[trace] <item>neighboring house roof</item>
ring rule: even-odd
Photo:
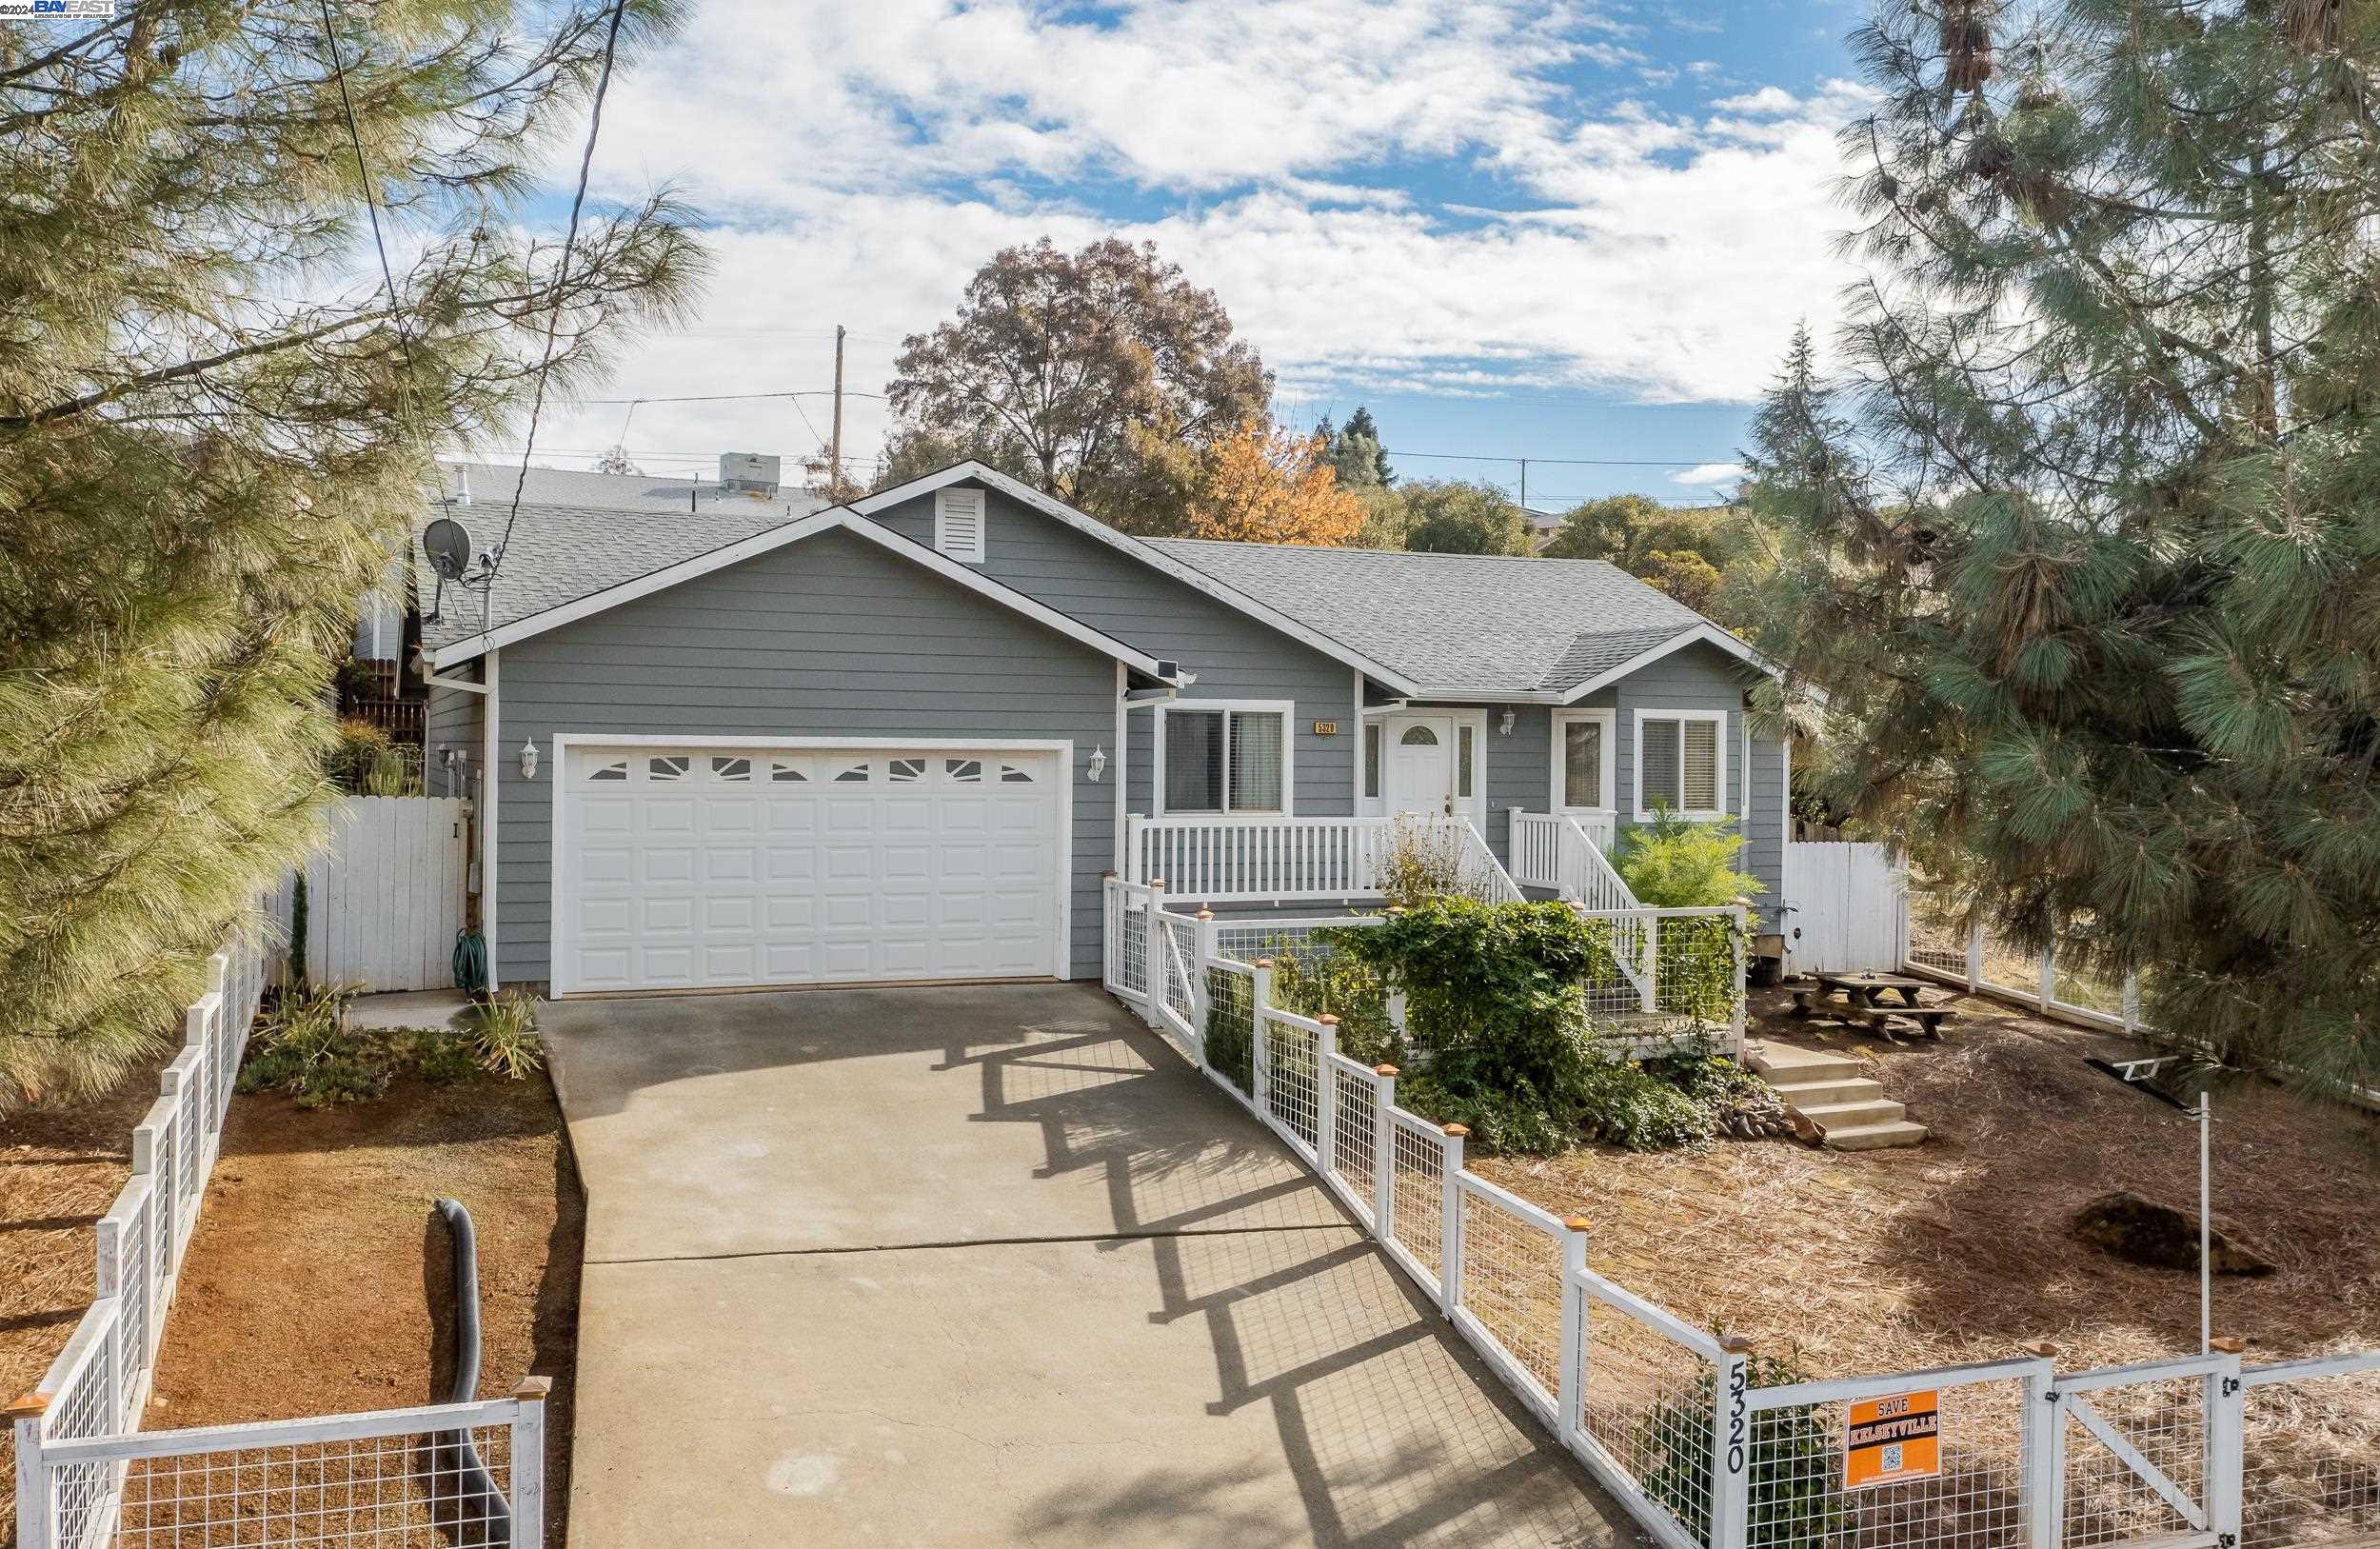
[[[1751,650],[1681,603],[1605,562],[1158,539],[1149,546],[1286,611],[1393,667],[1421,686],[1416,697],[1510,695],[1571,699],[1670,650],[1704,639],[1749,662]]]
[[[426,626],[425,643],[430,649],[434,667],[442,669],[503,646],[771,551],[830,532],[847,532],[1152,677],[1160,676],[1160,663],[1145,653],[847,507],[837,506],[775,525],[608,586],[483,626],[451,617],[432,634]],[[506,584],[500,578],[496,590],[503,593]],[[533,508],[524,506],[524,525]],[[448,586],[450,601],[459,588]],[[583,519],[587,513],[566,513]]]
[[[443,460],[439,466],[443,492],[452,500],[467,494],[470,510],[509,509],[518,484],[522,504],[604,509],[699,512],[717,507],[776,511],[781,521],[823,507],[825,501],[803,490],[783,488],[771,497],[726,489],[714,480],[531,467],[524,472],[520,466]]]

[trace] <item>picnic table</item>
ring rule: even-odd
[[[1948,1005],[1921,1003],[1918,992],[1934,986],[1931,981],[1895,975],[1874,973],[1823,973],[1814,975],[1817,988],[1795,988],[1792,1015],[1797,1018],[1819,1018],[1874,1028],[1892,1038],[1894,1022],[1908,1022],[1927,1036],[1941,1038],[1940,1023],[1954,1014]],[[1886,995],[1898,995],[1898,1004],[1887,1003]]]

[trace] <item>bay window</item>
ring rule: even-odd
[[[1288,732],[1289,704],[1271,702],[1226,703],[1176,702],[1160,707],[1157,760],[1158,815],[1254,813],[1285,815],[1289,810],[1290,745]]]

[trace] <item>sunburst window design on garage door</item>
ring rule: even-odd
[[[689,774],[691,759],[684,756],[657,756],[649,759],[647,765],[647,777],[650,782],[668,783],[684,780]]]
[[[747,757],[714,757],[709,760],[712,775],[719,780],[734,783],[748,783],[751,778],[751,760]]]
[[[981,784],[983,779],[982,761],[972,759],[945,759],[944,764],[945,776],[951,783],[969,784]]]
[[[780,759],[770,761],[769,778],[772,783],[807,783],[811,777],[801,764]]]
[[[836,783],[867,783],[871,777],[872,767],[870,761],[861,761],[842,768],[833,778]]]
[[[625,781],[628,777],[628,763],[624,758],[592,770],[587,777],[590,781]]]
[[[897,758],[888,761],[888,774],[891,784],[913,784],[924,779],[928,762],[921,758]]]
[[[1024,784],[1035,783],[1035,777],[1030,771],[1013,765],[1003,763],[1001,766],[1001,784]]]

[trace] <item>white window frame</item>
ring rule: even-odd
[[[1457,814],[1467,815],[1485,834],[1492,806],[1490,800],[1490,710],[1458,705],[1402,705],[1365,706],[1358,722],[1361,729],[1378,725],[1382,731],[1382,790],[1378,794],[1364,794],[1362,784],[1363,753],[1360,736],[1356,750],[1357,781],[1357,814],[1365,818],[1385,816],[1386,765],[1393,750],[1393,738],[1415,720],[1444,718],[1458,727],[1450,757],[1458,761],[1455,788],[1459,792],[1460,726],[1469,725],[1473,731],[1473,792],[1467,799],[1457,795]]]
[[[1567,812],[1616,813],[1616,710],[1610,707],[1597,708],[1555,710],[1551,719],[1549,812],[1557,814]],[[1574,806],[1566,804],[1566,727],[1573,723],[1599,723],[1601,729],[1598,786],[1606,796],[1606,804],[1600,806]]]
[[[1636,823],[1654,822],[1654,814],[1647,804],[1644,787],[1644,725],[1648,720],[1675,720],[1683,723],[1705,722],[1715,725],[1715,770],[1714,792],[1719,805],[1713,808],[1676,808],[1676,816],[1696,821],[1718,821],[1731,816],[1726,808],[1728,760],[1727,711],[1639,707],[1634,711],[1634,742],[1632,745],[1633,782]],[[1681,791],[1682,797],[1682,732],[1681,728]]]
[[[944,488],[934,492],[934,549],[948,558],[962,563],[979,565],[984,563],[989,508],[987,496],[983,490]],[[962,547],[951,545],[947,529],[948,507],[953,496],[973,496],[975,504],[975,526],[972,545]]]
[[[1295,753],[1297,735],[1294,700],[1178,699],[1157,705],[1152,765],[1151,810],[1155,816],[1286,818],[1295,815]],[[1225,721],[1225,805],[1220,812],[1201,810],[1174,813],[1165,804],[1165,776],[1166,717],[1176,710],[1189,712],[1279,713],[1282,720],[1281,806],[1278,809],[1259,809],[1243,812],[1231,805],[1228,714]]]

